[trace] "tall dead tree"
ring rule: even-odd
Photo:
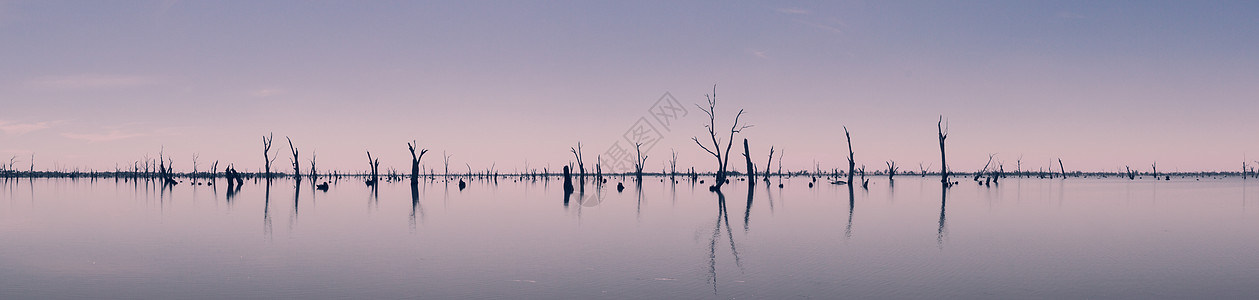
[[[724,153],[720,147],[721,140],[717,137],[715,130],[715,106],[717,98],[714,85],[713,93],[706,96],[709,107],[706,109],[697,105],[701,111],[705,112],[709,117],[710,123],[705,126],[709,134],[713,146],[711,150],[697,139],[697,137],[692,137],[693,141],[717,160],[718,166],[716,174],[716,181],[714,185],[709,187],[711,191],[716,191],[727,182],[727,170],[729,154],[733,141],[733,135],[753,126],[749,125],[739,126],[739,119],[744,112],[741,108],[734,119],[728,138],[724,141],[727,143]]]
[[[780,176],[783,174],[782,165],[782,159],[785,153],[785,150],[779,152],[779,160],[778,158],[779,163],[778,172],[777,172]]]
[[[264,174],[267,179],[272,177],[271,167],[273,162],[274,162],[275,158],[270,156],[273,137],[273,132],[268,136],[263,136],[264,154],[265,172]]]
[[[408,148],[412,157],[411,166],[411,170],[410,181],[414,183],[418,181],[420,170],[420,163],[424,154],[426,155],[427,149],[421,149],[417,156],[416,149],[419,143],[414,140],[412,141],[414,142],[408,143]]]
[[[1062,161],[1059,157],[1058,162],[1060,166],[1060,169],[1063,179],[1066,179],[1067,173],[1065,170],[1065,167],[1064,169]]]
[[[991,163],[996,155],[997,154],[989,154],[989,158],[988,158],[987,162],[981,170],[975,174],[974,181],[978,181],[980,177],[985,175],[986,173],[990,178],[991,176],[991,172],[989,171],[989,167]]]
[[[938,136],[939,144],[941,155],[942,162],[941,171],[941,182],[946,186],[950,185],[949,184],[948,178],[949,174],[949,169],[947,163],[945,148],[945,143],[948,133],[947,126],[942,126],[942,115],[937,123],[938,131]]]
[[[775,150],[773,146],[771,146],[771,147],[767,161],[767,164],[765,170],[764,168],[763,176],[763,180],[768,182],[770,179],[770,174],[771,166]]]
[[[447,152],[443,151],[444,161],[444,176],[448,178],[450,174],[449,169],[449,164],[451,156],[445,153]]]
[[[167,172],[165,161],[166,161],[164,154],[164,147],[162,147],[162,148],[159,152],[159,162],[158,166],[159,176],[164,179],[165,179],[169,178]]]
[[[643,155],[641,151],[641,143],[636,143],[635,145],[637,156],[635,164],[635,176],[639,183],[643,182],[642,181],[642,175],[643,175],[642,171],[644,167],[647,156]]]
[[[853,180],[854,179],[855,167],[854,153],[852,149],[850,133],[844,125],[845,134],[848,146],[849,152],[848,161],[849,167],[847,175],[847,184],[851,185],[855,184]]]
[[[375,158],[374,160],[369,151],[366,151],[369,161],[370,175],[370,179],[367,183],[370,185],[374,185],[378,183],[378,176],[379,158]]]
[[[300,180],[299,150],[292,143],[290,138],[286,136],[286,140],[288,140],[292,155],[291,161],[293,166],[294,172],[293,176],[296,180]]]
[[[888,166],[888,171],[889,181],[893,180],[893,177],[896,173],[898,169],[897,164],[893,161],[888,161],[884,163]]]
[[[569,166],[565,165],[562,170],[563,172],[564,184],[563,188],[566,196],[574,191],[574,185],[572,184],[570,170]]]
[[[312,183],[318,179],[318,176],[316,166],[316,153],[312,152],[311,155],[309,176],[312,182]]]
[[[199,155],[198,153],[194,153],[192,157],[193,159],[193,165],[192,176],[196,178],[198,171],[198,163]]]
[[[1016,174],[1018,174],[1018,177],[1022,177],[1021,162],[1022,155],[1020,155],[1020,156],[1016,161]]]
[[[582,153],[581,144],[579,141],[575,149],[570,146],[570,150],[574,155],[578,164],[578,169],[581,181],[584,182],[586,171],[584,167],[584,162],[582,158]]]
[[[670,179],[676,178],[675,177],[677,173],[676,169],[677,157],[677,153],[676,151],[671,149],[672,151],[672,156],[670,162],[669,160],[670,172]]]
[[[745,138],[743,141],[744,151],[743,156],[745,157],[747,174],[746,174],[749,185],[754,185],[756,174],[755,166],[752,162],[751,156],[749,148],[749,144],[748,139]]]
[[[1156,181],[1157,179],[1158,181],[1159,174],[1158,176],[1157,167],[1157,162],[1155,161],[1152,165],[1152,175]]]

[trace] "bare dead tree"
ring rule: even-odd
[[[947,165],[946,155],[945,148],[945,141],[948,135],[947,126],[942,126],[942,115],[937,123],[938,131],[938,137],[941,155],[942,162],[941,171],[941,181],[946,187],[949,186],[948,175],[949,177],[949,169]]]
[[[676,178],[675,177],[677,173],[676,169],[677,157],[677,153],[676,151],[671,149],[672,152],[672,156],[670,162],[669,160],[670,172],[670,179]]]
[[[974,179],[976,181],[978,181],[980,177],[986,175],[984,174],[990,173],[989,171],[989,167],[993,160],[996,154],[989,154],[989,157],[987,162],[981,170],[975,174]]]
[[[366,183],[369,185],[375,185],[378,183],[379,175],[378,177],[379,158],[375,158],[374,160],[369,151],[366,151],[369,160],[370,176],[370,180]]]
[[[850,133],[844,125],[845,134],[849,150],[848,162],[849,168],[847,176],[848,181],[847,182],[850,186],[855,184],[854,180],[855,166],[854,153],[852,149]]]
[[[706,96],[709,107],[707,109],[697,106],[709,116],[710,123],[705,126],[710,136],[713,148],[710,149],[700,142],[697,137],[692,137],[693,141],[717,160],[718,166],[716,174],[716,181],[714,185],[710,187],[710,191],[717,191],[726,182],[729,154],[733,141],[733,136],[745,129],[752,127],[752,125],[739,126],[739,119],[744,111],[740,109],[734,120],[730,130],[729,136],[725,141],[727,145],[724,153],[720,148],[720,142],[715,131],[715,106],[717,98],[714,85],[713,93]]]
[[[443,151],[444,163],[444,176],[449,177],[450,174],[449,169],[449,164],[451,156],[451,155],[446,154],[446,151]]]
[[[1021,154],[1017,160],[1016,159],[1017,170],[1016,168],[1016,173],[1019,174],[1019,177],[1022,177],[1021,162],[1022,155]]]
[[[291,161],[293,166],[294,172],[294,177],[296,180],[300,180],[299,150],[292,143],[290,138],[286,136],[286,141],[287,139],[292,153]]]
[[[580,176],[580,180],[584,182],[585,177],[586,173],[584,166],[584,162],[582,158],[582,153],[581,144],[582,143],[578,142],[576,148],[570,147],[570,150],[574,155],[577,161],[579,174]]]
[[[569,166],[565,165],[562,170],[563,174],[564,182],[563,188],[566,196],[574,191],[574,186],[571,179],[571,174]],[[567,202],[567,197],[566,200]]]
[[[1131,180],[1135,179],[1135,172],[1131,170],[1129,166],[1125,166],[1126,173],[1129,179]]]
[[[1004,162],[1000,160],[998,160],[998,167],[993,171],[997,171],[996,172],[995,176],[992,177],[993,181],[993,183],[998,183],[999,179],[1004,177],[1005,176],[1004,169]]]
[[[316,152],[315,154],[313,150],[311,154],[309,176],[311,179],[312,183],[318,179],[318,176],[316,166]]]
[[[167,179],[168,177],[165,161],[166,161],[166,159],[164,155],[164,145],[161,150],[159,152],[159,157],[158,162],[159,176],[164,179]]]
[[[265,172],[264,174],[267,179],[272,177],[271,167],[273,162],[275,158],[270,156],[273,137],[273,133],[270,133],[269,136],[263,136],[264,154]]]
[[[217,166],[219,161],[217,160],[212,164],[211,171],[211,177],[213,177],[217,176]]]
[[[782,158],[785,152],[785,150],[781,150],[779,154],[779,160],[778,174],[783,174],[782,167]]]
[[[636,143],[635,146],[637,155],[637,159],[635,163],[635,176],[639,183],[643,182],[642,181],[642,171],[648,156],[643,155],[641,151],[641,143]]]
[[[1062,161],[1059,157],[1058,162],[1060,166],[1060,170],[1062,174],[1063,179],[1066,179],[1067,173],[1065,170],[1065,167],[1064,169]]]
[[[195,177],[197,176],[198,168],[198,164],[199,154],[194,152],[192,156],[193,164],[192,176]]]
[[[414,142],[408,143],[408,148],[410,153],[412,157],[411,166],[411,172],[410,179],[412,183],[418,182],[419,175],[420,171],[420,163],[424,154],[426,155],[427,149],[421,149],[417,156],[416,149],[419,143],[414,140],[412,141]]]
[[[1152,165],[1152,175],[1156,181],[1157,179],[1158,181],[1158,175],[1159,177],[1157,170],[1157,161],[1154,161]]]
[[[888,173],[889,181],[894,180],[893,177],[896,173],[898,169],[895,162],[893,161],[888,161],[884,163],[887,165],[888,169]]]
[[[767,164],[765,170],[764,168],[763,180],[767,182],[770,180],[771,171],[771,166],[775,150],[773,146],[772,145],[767,159]]]
[[[754,185],[756,174],[755,165],[752,163],[748,139],[744,138],[743,141],[744,151],[743,156],[745,157],[746,167],[746,174],[749,185]]]
[[[868,180],[866,177],[866,167],[864,164],[859,168],[857,169],[857,173],[860,175],[863,189],[868,189]]]

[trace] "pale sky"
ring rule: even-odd
[[[940,114],[950,120],[949,163],[958,172],[979,169],[993,152],[1012,170],[1020,156],[1026,169],[1046,168],[1061,157],[1068,170],[1113,170],[1129,165],[1146,171],[1154,160],[1163,171],[1237,170],[1243,158],[1259,161],[1259,2],[1160,1],[806,2],[727,2],[631,1],[620,3],[505,1],[398,2],[372,1],[0,1],[0,156],[15,156],[24,167],[34,151],[37,169],[80,167],[107,170],[165,151],[174,157],[177,171],[190,171],[193,153],[199,153],[203,169],[215,160],[252,171],[262,168],[260,136],[275,132],[278,170],[288,168],[286,135],[302,150],[304,169],[311,152],[317,153],[319,169],[364,170],[367,150],[382,158],[382,168],[409,169],[406,142],[414,139],[430,151],[423,162],[440,170],[442,150],[452,155],[452,170],[485,169],[494,164],[503,172],[550,165],[554,169],[572,160],[568,148],[583,141],[589,166],[667,91],[690,109],[648,154],[647,170],[660,170],[671,149],[677,150],[681,167],[714,170],[714,163],[689,137],[706,138],[698,105],[717,84],[719,127],[727,127],[737,109],[746,109],[743,120],[756,126],[744,131],[761,166],[771,144],[786,151],[783,161],[788,169],[847,167],[842,125],[852,130],[857,162],[876,170],[889,160],[914,171],[920,162],[939,170],[935,125]],[[741,155],[730,163],[742,171]]]

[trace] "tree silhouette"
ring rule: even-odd
[[[411,166],[411,173],[410,178],[411,182],[418,182],[418,179],[420,171],[420,162],[423,156],[427,151],[427,149],[421,149],[417,157],[416,149],[418,144],[414,139],[413,142],[408,143],[408,147],[412,157]]]
[[[272,177],[271,167],[273,162],[274,162],[275,158],[270,156],[270,150],[272,145],[273,137],[273,133],[270,133],[269,136],[262,136],[264,148],[265,177],[269,179]]]
[[[852,149],[850,134],[845,125],[844,129],[849,151],[848,161],[849,165],[849,169],[847,175],[847,183],[851,185],[855,185],[854,179],[855,167],[854,153]]]
[[[636,143],[635,145],[637,157],[635,164],[635,176],[639,183],[643,182],[642,181],[642,171],[648,156],[643,155],[641,151],[642,143]]]
[[[755,166],[752,162],[749,148],[749,144],[748,139],[745,138],[743,141],[744,151],[743,156],[745,157],[746,165],[746,175],[749,182],[749,186],[754,185],[756,174]]]
[[[379,158],[375,158],[374,160],[369,151],[366,151],[369,161],[370,175],[370,179],[366,184],[375,186],[378,182],[378,176]]]
[[[578,164],[578,169],[580,176],[580,180],[584,182],[585,177],[586,173],[586,169],[584,167],[584,162],[582,158],[582,149],[581,144],[579,141],[575,148],[570,147],[570,151],[574,154]]]
[[[709,117],[710,122],[705,127],[709,134],[712,145],[712,150],[699,141],[697,137],[692,137],[693,141],[717,160],[718,166],[714,185],[709,187],[711,191],[716,191],[727,182],[727,170],[729,154],[733,141],[733,136],[745,129],[752,127],[752,125],[739,126],[739,119],[745,110],[740,109],[732,123],[729,135],[725,141],[726,145],[724,153],[720,147],[721,139],[719,139],[715,131],[715,107],[717,99],[716,91],[714,86],[713,93],[706,95],[708,104],[708,108],[706,109],[697,105],[701,111],[705,112]]]
[[[292,143],[290,138],[286,136],[286,141],[287,139],[292,153],[291,163],[292,162],[294,173],[293,175],[295,179],[300,180],[299,150]]]
[[[941,115],[937,123],[938,131],[938,137],[942,163],[941,170],[941,181],[946,187],[950,185],[948,179],[949,173],[949,169],[947,164],[945,148],[945,141],[948,135],[947,125],[942,126],[943,119]]]

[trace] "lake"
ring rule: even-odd
[[[601,188],[589,182],[566,199],[562,180],[522,181],[473,179],[463,191],[453,182],[426,180],[414,188],[405,181],[368,187],[359,179],[340,179],[325,192],[314,189],[309,180],[248,181],[230,194],[221,178],[216,186],[181,184],[163,189],[151,182],[79,179],[0,179],[0,299],[62,299],[87,298],[170,299],[198,298],[409,299],[799,299],[870,298],[920,299],[1101,298],[1257,298],[1259,290],[1259,180],[1234,177],[1173,177],[1170,181],[1126,178],[1006,179],[993,186],[980,186],[963,177],[959,185],[944,190],[936,177],[899,176],[893,181],[874,176],[868,189],[822,183],[810,188],[808,177],[782,178],[748,187],[745,181],[732,181],[721,194],[710,192],[705,184],[648,177],[640,187],[629,178],[613,177]]]

